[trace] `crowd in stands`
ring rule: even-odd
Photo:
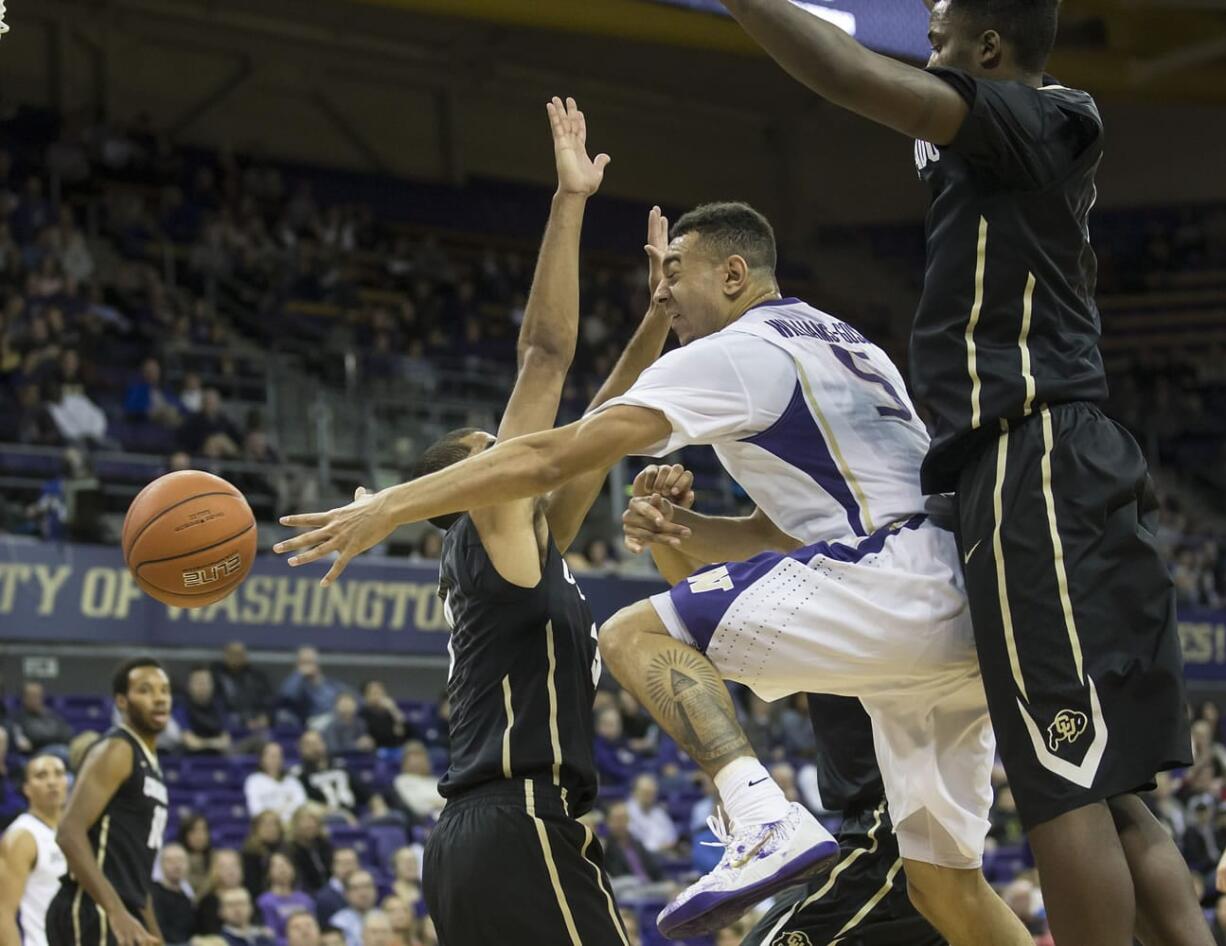
[[[168,945],[213,946],[431,946],[437,941],[421,893],[422,848],[444,804],[437,785],[448,763],[447,702],[392,701],[381,681],[371,680],[358,690],[324,672],[317,651],[301,648],[295,666],[276,686],[235,642],[210,666],[191,669],[180,682],[171,724],[159,745],[173,810],[155,876],[155,904]],[[594,756],[602,784],[597,808],[583,818],[601,837],[608,871],[635,943],[658,943],[652,916],[687,880],[714,867],[721,853],[707,819],[718,810],[714,786],[656,726],[635,699],[606,676],[597,694]],[[1214,873],[1226,847],[1226,751],[1218,706],[1206,701],[1195,711],[1193,767],[1161,776],[1148,802],[1183,850],[1202,904],[1222,917],[1214,931],[1225,937],[1226,899],[1217,897]],[[16,700],[0,703],[0,829],[21,810],[20,759],[34,752],[60,753],[74,770],[107,722],[99,699],[83,724],[81,698],[50,698],[39,681],[27,680]],[[747,735],[790,800],[798,801],[834,826],[836,816],[824,808],[816,776],[814,739],[804,696],[771,705],[738,690],[738,705]],[[1050,943],[1037,882],[1011,792],[998,765],[985,872],[1042,945]],[[715,943],[738,944],[746,925],[724,931]]]

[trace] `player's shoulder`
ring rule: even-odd
[[[1096,101],[1090,93],[1084,90],[1064,86],[1052,77],[1047,76],[1042,85],[1035,90],[1041,100],[1055,105],[1062,110],[1076,113],[1090,117],[1097,124],[1101,127],[1102,121]]]

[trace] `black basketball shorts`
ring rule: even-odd
[[[1133,437],[1089,403],[1039,408],[1025,420],[1004,425],[1001,436],[961,471],[958,488],[958,534],[981,669],[999,750],[1024,826],[1030,828],[1084,805],[1152,786],[1156,772],[1190,764],[1191,752],[1172,582],[1154,541],[1151,517],[1157,507],[1144,458]]]
[[[44,921],[48,946],[115,946],[116,942],[106,914],[82,889],[72,882],[64,882],[50,904]],[[132,914],[143,921],[141,911],[129,909]]]
[[[839,831],[840,861],[830,873],[782,894],[743,941],[741,946],[824,946],[836,942],[841,946],[944,946],[945,940],[921,917],[909,900],[902,863],[885,802],[877,808],[849,815]]]
[[[442,946],[488,946],[493,943],[563,946],[628,946],[628,939],[619,916],[603,866],[603,848],[590,829],[567,815],[557,789],[547,782],[518,779],[479,786],[448,802],[426,846],[423,867],[424,896]]]

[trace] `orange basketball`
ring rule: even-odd
[[[122,547],[126,564],[141,589],[164,604],[185,608],[199,608],[220,600],[230,594],[248,574],[256,553],[257,533],[254,514],[241,492],[222,478],[203,471],[189,470],[166,474],[147,485],[132,501],[123,524]]]

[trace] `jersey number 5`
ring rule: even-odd
[[[871,363],[865,354],[858,352],[854,353],[838,346],[831,345],[830,350],[849,371],[859,378],[883,389],[894,406],[878,405],[876,409],[880,416],[898,418],[908,422],[914,418],[908,405],[899,395],[893,384],[887,379],[871,369]],[[869,367],[862,367],[857,364],[858,355]]]

